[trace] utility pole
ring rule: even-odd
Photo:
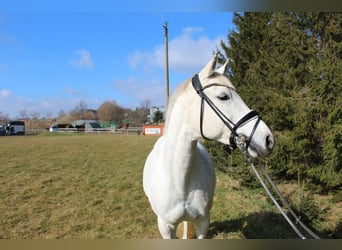
[[[169,71],[168,54],[168,24],[166,21],[163,26],[164,28],[164,32],[165,50],[165,72],[166,90],[166,108],[167,110],[169,99]]]

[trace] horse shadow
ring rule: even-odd
[[[290,226],[281,215],[273,212],[267,211],[262,211],[249,214],[246,216],[231,220],[221,221],[213,221],[210,226],[208,232],[208,238],[215,239],[237,237],[233,235],[238,235],[238,238],[253,239],[298,239],[297,235]],[[316,233],[322,238],[331,238],[331,235],[327,234],[327,232],[319,232],[313,231]],[[341,233],[341,224],[339,224],[339,233]],[[301,227],[298,225],[299,229]],[[310,237],[305,234],[305,236]]]

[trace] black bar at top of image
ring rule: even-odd
[[[88,1],[79,1],[82,4],[77,3],[78,1],[64,1],[53,0],[49,1],[37,0],[23,1],[19,4],[14,4],[15,0],[5,2],[0,4],[0,12],[86,12],[162,12],[226,12],[235,11],[239,12],[254,11],[258,11],[262,12],[267,11],[322,11],[337,12],[342,11],[342,0],[186,0],[163,0],[165,1],[153,0],[144,1],[136,0],[130,0],[120,1],[120,5],[113,1],[106,0]],[[32,4],[32,2],[40,2],[40,4]]]

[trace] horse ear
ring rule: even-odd
[[[228,66],[229,60],[228,58],[225,63],[218,69],[215,71],[220,74],[225,74],[226,71]]]
[[[215,70],[217,59],[218,54],[216,52],[213,57],[205,67],[199,72],[200,76],[205,77],[210,77],[215,71]]]

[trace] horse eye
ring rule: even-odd
[[[219,99],[223,101],[229,100],[229,96],[227,94],[223,94],[219,96],[216,97]]]

